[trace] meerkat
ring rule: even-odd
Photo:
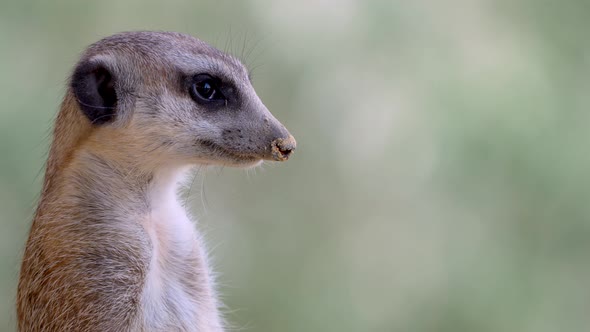
[[[224,323],[202,240],[178,198],[178,191],[187,173],[196,165],[256,166],[266,160],[285,161],[296,147],[294,138],[263,104],[251,84],[248,71],[238,60],[189,35],[170,32],[127,32],[107,37],[88,47],[73,70],[65,96],[56,120],[40,200],[32,224],[21,268],[17,299],[18,329],[25,331],[224,331]]]

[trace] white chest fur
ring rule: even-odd
[[[150,186],[149,195],[150,212],[144,221],[144,227],[152,242],[152,257],[146,277],[142,298],[142,314],[145,326],[152,330],[215,331],[222,331],[213,285],[207,263],[206,254],[198,234],[179,201],[177,191],[185,171],[166,171],[156,174]]]

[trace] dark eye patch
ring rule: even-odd
[[[189,91],[192,97],[196,102],[203,103],[217,103],[221,102],[225,103],[226,99],[222,91],[222,81],[218,78],[212,76],[208,74],[198,74],[193,77],[192,83]]]
[[[231,82],[213,74],[207,73],[199,73],[197,74],[188,76],[184,76],[184,91],[188,91],[191,98],[197,103],[202,106],[218,108],[225,106],[236,105],[238,100],[238,94],[234,86]]]

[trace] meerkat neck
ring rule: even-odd
[[[68,165],[58,174],[63,185],[47,197],[47,201],[66,203],[61,211],[78,219],[65,218],[66,222],[83,222],[98,232],[128,237],[125,241],[102,239],[104,245],[121,252],[131,247],[144,248],[140,251],[128,253],[138,259],[147,261],[143,270],[143,289],[138,297],[143,325],[166,328],[163,324],[181,316],[183,321],[193,323],[196,331],[221,331],[222,320],[218,311],[219,304],[214,287],[214,282],[202,239],[179,200],[179,189],[191,167],[185,166],[160,167],[148,170],[128,163],[129,159],[119,160],[109,160],[106,151],[88,149],[93,144],[91,139],[72,154]],[[87,271],[91,276],[101,271]],[[89,239],[94,238],[96,234],[88,234]]]
[[[101,192],[105,197],[115,193],[126,193],[128,198],[134,201],[138,201],[138,196],[145,199],[148,190],[160,191],[166,188],[171,191],[177,190],[181,179],[187,168],[180,165],[165,167],[156,167],[152,164],[145,167],[139,163],[145,163],[145,155],[127,148],[126,137],[118,137],[107,132],[100,135],[90,135],[93,130],[92,125],[81,114],[75,98],[72,94],[68,92],[63,101],[55,123],[54,133],[49,155],[46,166],[45,175],[40,202],[38,210],[43,210],[44,202],[62,194],[66,186],[71,185],[76,182],[83,182],[88,186],[83,188],[69,188],[70,194],[80,189],[86,189]],[[106,136],[109,141],[107,145],[100,141]],[[156,182],[150,184],[154,178],[160,179]],[[170,184],[163,180],[169,180]]]

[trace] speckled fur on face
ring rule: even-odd
[[[189,168],[195,165],[225,165],[246,167],[258,164],[265,159],[286,160],[295,146],[295,140],[264,106],[253,89],[246,70],[238,60],[190,36],[172,32],[132,32],[111,36],[92,45],[85,51],[76,67],[56,121],[40,200],[27,242],[20,275],[17,300],[18,326],[21,331],[224,331],[224,324],[202,240],[176,196]],[[190,96],[191,79],[200,74],[211,75],[223,82],[232,96],[213,108],[197,102]]]

